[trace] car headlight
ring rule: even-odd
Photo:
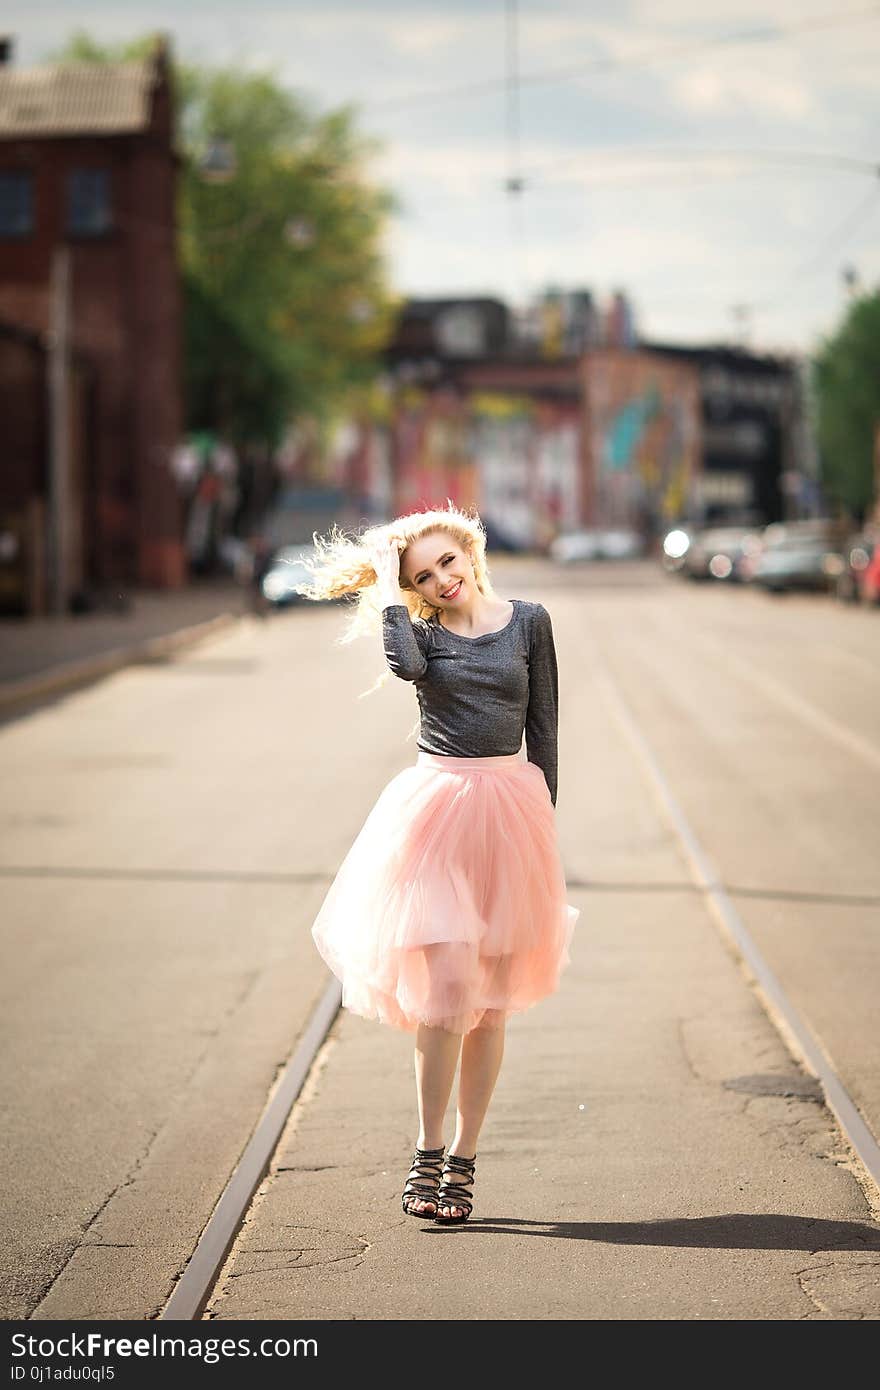
[[[271,601],[278,601],[287,595],[290,591],[291,586],[287,577],[277,571],[270,571],[264,578],[262,582],[262,590],[265,597]]]
[[[679,559],[685,554],[690,545],[690,539],[686,532],[679,530],[673,530],[666,535],[663,542],[663,551],[670,559]]]

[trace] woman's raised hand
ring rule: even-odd
[[[385,541],[373,542],[369,548],[370,558],[376,572],[378,584],[384,589],[392,588],[396,591],[399,587],[401,551],[403,547],[401,540],[388,537]]]
[[[391,604],[398,604],[404,602],[400,587],[400,568],[401,552],[405,547],[403,541],[386,535],[385,539],[374,541],[369,548],[370,558],[376,573],[380,603],[383,608]]]

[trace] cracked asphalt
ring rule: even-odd
[[[826,1047],[875,1134],[880,1120],[874,1003],[880,966],[875,829],[880,622],[811,598],[778,604],[757,595],[681,587],[642,565],[562,572],[532,561],[497,561],[498,592],[543,600],[553,616],[562,679],[559,826],[571,901],[581,909],[571,965],[557,994],[509,1023],[506,1059],[478,1150],[473,1218],[451,1230],[403,1216],[399,1199],[416,1133],[411,1037],[343,1013],[334,1022],[204,1313],[206,1319],[875,1319],[880,1311],[879,1199],[725,943],[602,684],[615,682],[756,942]],[[5,812],[4,1114],[4,1254],[0,1277],[4,1317],[153,1318],[163,1307],[327,979],[308,933],[326,886],[382,785],[411,758],[412,691],[400,681],[359,702],[382,663],[365,642],[334,649],[340,613],[309,608],[261,625],[247,620],[167,665],[127,669],[6,725],[0,755],[18,793]]]

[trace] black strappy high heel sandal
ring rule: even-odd
[[[474,1181],[476,1154],[471,1160],[449,1153],[444,1163],[437,1198],[437,1207],[435,1221],[442,1224],[458,1224],[467,1221],[473,1208],[473,1192],[470,1186]],[[441,1212],[442,1206],[451,1209],[456,1207],[461,1209],[464,1214],[443,1216]],[[446,1173],[454,1173],[462,1175],[465,1180],[456,1182],[446,1180]]]
[[[410,1173],[402,1195],[402,1204],[404,1212],[408,1215],[424,1219],[434,1220],[437,1209],[437,1194],[441,1176],[442,1163],[446,1145],[434,1150],[415,1149]],[[417,1200],[434,1203],[434,1210],[414,1210],[412,1204]]]

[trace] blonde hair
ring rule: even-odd
[[[299,592],[306,598],[320,601],[354,595],[353,613],[337,641],[343,645],[359,636],[380,632],[382,607],[378,586],[378,579],[371,557],[371,548],[385,549],[388,541],[395,540],[401,543],[400,556],[401,567],[407,546],[438,530],[448,533],[471,556],[477,588],[486,598],[496,598],[486,560],[486,533],[475,507],[460,508],[448,497],[446,508],[409,513],[382,524],[369,527],[351,536],[334,524],[326,538],[313,533],[315,556],[305,562],[314,582],[299,586]],[[430,617],[441,610],[415,590],[410,582],[401,575],[399,581],[403,601],[412,619]],[[380,688],[392,674],[386,666],[373,685],[361,694],[360,698]]]

